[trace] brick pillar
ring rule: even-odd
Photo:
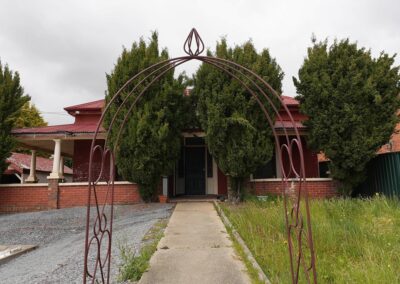
[[[59,180],[57,179],[48,179],[48,208],[51,209],[58,209],[59,207]]]

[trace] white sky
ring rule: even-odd
[[[363,46],[371,49],[373,54],[377,55],[383,50],[389,54],[400,53],[400,0],[366,0],[292,1],[284,0],[266,1],[254,0],[208,1],[180,1],[176,0],[160,1],[148,0],[144,1],[68,0],[61,1],[47,0],[0,0],[0,58],[3,64],[7,63],[11,69],[19,71],[22,83],[25,90],[50,124],[69,123],[73,121],[68,115],[64,115],[63,107],[103,98],[106,87],[105,73],[109,73],[122,50],[122,46],[130,47],[132,43],[141,37],[148,38],[153,30],[158,30],[160,46],[168,48],[171,57],[183,55],[182,45],[191,28],[196,27],[206,46],[213,49],[217,40],[226,35],[230,45],[242,43],[251,38],[258,49],[269,48],[272,56],[276,58],[285,73],[284,84],[284,94],[292,96],[296,95],[292,81],[303,61],[313,32],[319,40],[327,38],[331,41],[335,38],[341,39],[347,37]],[[192,73],[197,66],[191,64],[177,70]],[[45,114],[49,112],[56,112],[59,114]],[[395,61],[400,65],[400,58]]]

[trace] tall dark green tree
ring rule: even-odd
[[[24,95],[24,91],[20,84],[20,80],[18,72],[11,71],[7,65],[3,66],[0,61],[0,177],[7,167],[6,159],[10,156],[12,150],[15,146],[15,140],[11,135],[11,131],[19,114],[21,107],[30,100],[30,96]]]
[[[397,120],[396,112],[399,107],[399,67],[394,67],[394,56],[390,56],[382,52],[379,57],[373,58],[369,50],[360,47],[346,39],[340,41],[336,41],[329,47],[327,41],[321,42],[313,41],[313,46],[308,49],[308,54],[298,73],[298,79],[293,78],[301,105],[301,111],[310,117],[305,123],[309,130],[308,143],[315,151],[323,151],[331,161],[331,171],[332,177],[341,182],[341,188],[345,194],[350,194],[356,185],[363,181],[365,177],[365,166],[375,155],[380,146],[388,142],[396,124]]]
[[[274,147],[272,139],[272,132],[260,107],[252,96],[239,82],[223,72],[210,65],[202,64],[194,77],[194,89],[193,94],[198,100],[197,110],[200,123],[206,134],[206,141],[210,152],[214,157],[221,170],[230,177],[232,191],[228,193],[235,198],[240,198],[243,179],[248,177],[259,167],[271,159]],[[225,39],[216,44],[216,50],[213,54],[208,50],[208,55],[230,60],[240,64],[256,72],[280,94],[282,90],[282,81],[284,74],[275,59],[271,57],[269,51],[265,49],[258,53],[252,43],[249,41],[240,46],[229,48]],[[267,109],[274,118],[272,109],[267,102],[263,101]]]
[[[167,175],[172,173],[176,162],[179,157],[181,138],[181,131],[186,113],[185,108],[186,103],[183,94],[185,83],[182,76],[174,80],[174,74],[172,70],[154,83],[145,93],[139,104],[130,115],[117,148],[117,169],[124,179],[138,183],[143,200],[150,200],[158,186],[161,175]],[[133,44],[130,50],[124,48],[111,74],[107,75],[107,83],[106,102],[110,101],[110,99],[126,81],[147,67],[168,58],[168,54],[165,49],[159,52],[157,33],[153,33],[150,40],[147,44],[143,39]],[[135,92],[129,100],[130,103],[125,106],[110,133],[111,144],[114,145],[117,133],[120,129],[122,120],[130,105],[139,93]],[[109,126],[112,117],[128,92],[133,89],[133,83],[112,106],[105,119],[105,128]],[[134,83],[144,78],[140,77]]]

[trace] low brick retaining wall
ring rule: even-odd
[[[336,183],[332,179],[328,178],[308,178],[307,181],[307,186],[308,192],[310,197],[317,198],[327,198],[339,196],[338,195]],[[254,194],[261,196],[270,194],[275,195],[281,195],[283,190],[282,185],[281,179],[267,179],[265,180],[252,180],[249,182]],[[299,182],[293,181],[295,189],[298,183]],[[289,180],[289,186],[293,182]]]
[[[47,184],[18,185],[10,184],[5,185],[0,185],[0,212],[10,212],[29,211],[33,211],[44,210],[48,208],[48,188]]]
[[[37,184],[4,184],[0,185],[0,212],[13,212],[36,211],[52,209],[66,208],[80,206],[86,206],[87,200],[88,187],[87,183],[55,183],[51,181],[49,183]],[[137,184],[125,182],[116,182],[114,185],[114,204],[120,205],[123,204],[133,204],[141,202]],[[108,186],[104,183],[99,183],[96,187],[98,199],[101,203],[105,200]]]

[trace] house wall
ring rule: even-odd
[[[101,113],[97,114],[84,113],[84,114],[75,115],[75,124],[92,124],[97,125],[100,119],[101,115]]]
[[[90,151],[92,140],[75,140],[74,143],[73,169],[73,182],[84,182],[88,181],[89,173],[88,169],[89,165]],[[92,166],[95,177],[100,173],[101,167],[101,156],[100,152],[96,151],[93,161],[93,166]],[[110,162],[104,164],[103,175],[103,179],[101,180],[106,180],[110,170]],[[104,145],[104,140],[100,140],[97,144],[103,147]]]
[[[303,121],[307,119],[307,116],[299,112],[299,108],[298,105],[294,105],[296,106],[287,106],[289,110],[294,121]],[[291,120],[288,114],[285,110],[281,108],[279,112],[280,116],[281,117],[283,121],[291,121]],[[277,120],[278,122],[278,119]]]
[[[303,153],[305,168],[305,172],[306,178],[315,178],[319,177],[319,173],[318,158],[317,154],[307,147],[307,144],[305,139],[302,135],[301,140],[303,149]],[[298,146],[292,146],[292,155],[293,165],[296,171],[300,174],[300,156]],[[289,174],[290,170],[290,162],[289,157],[286,151],[283,151],[282,154],[283,166],[286,174]],[[286,137],[280,137],[280,145],[287,144]],[[294,172],[292,171],[288,178],[294,178],[295,176]],[[278,177],[282,177],[282,175],[278,175]]]
[[[86,206],[88,194],[88,187],[87,183],[69,183],[59,184],[56,188],[52,188],[50,184],[45,184],[6,184],[0,185],[0,212],[13,212],[36,211],[71,207],[82,206]],[[127,182],[116,182],[114,185],[114,204],[133,204],[142,202],[139,193],[137,185]],[[98,198],[100,202],[104,202],[108,187],[105,183],[101,183],[96,186]]]
[[[218,167],[217,172],[218,178],[217,182],[218,186],[218,195],[227,195],[227,177]]]
[[[206,173],[206,179],[207,183],[206,188],[206,193],[211,195],[215,195],[218,194],[218,167],[213,157],[212,162],[212,168],[213,174],[212,172],[212,177],[208,177],[207,174],[209,173]],[[206,163],[207,165],[207,160]]]
[[[36,174],[37,179],[38,179],[37,183],[47,183],[47,177],[48,177],[50,173],[48,172],[43,172],[37,171]],[[71,182],[73,181],[73,177],[72,174],[65,174],[64,172],[64,182]],[[24,180],[26,180],[28,178],[29,174],[29,170],[24,170]]]
[[[2,183],[7,184],[11,184],[9,183],[16,184],[21,184],[21,182],[19,178],[18,178],[13,174],[8,175],[7,173],[7,175],[3,175],[2,179]],[[48,177],[50,173],[48,172],[41,172],[37,171],[36,174],[37,179],[37,183],[47,183],[47,177]],[[64,182],[72,182],[72,174],[64,174]],[[23,175],[23,179],[25,184],[25,180],[29,177],[29,170],[24,170]]]
[[[398,123],[395,128],[395,130],[392,135],[389,142],[383,146],[378,150],[378,154],[382,154],[392,152],[400,152],[400,123]]]
[[[315,198],[326,198],[335,197],[339,195],[337,191],[337,187],[335,183],[332,179],[328,178],[311,178],[307,180],[306,187],[308,191],[310,197]],[[272,179],[268,180],[249,181],[249,186],[251,190],[254,194],[259,196],[268,195],[282,195],[284,187],[281,179]],[[292,182],[295,189],[299,189],[298,188],[299,183],[295,181],[289,181],[288,185],[292,187]]]

